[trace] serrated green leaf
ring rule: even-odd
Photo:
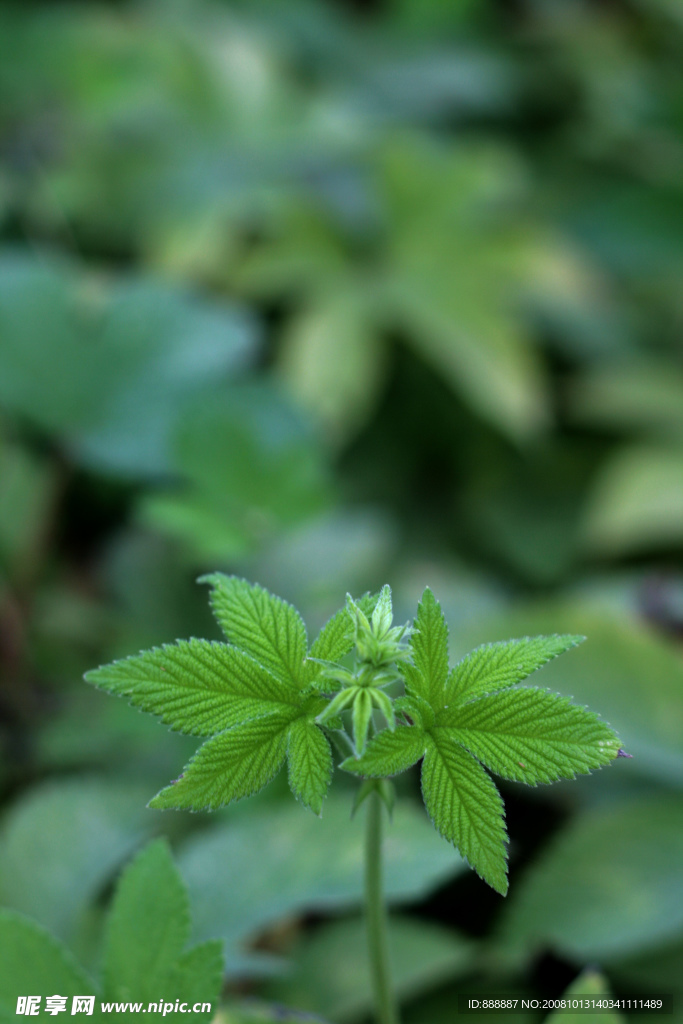
[[[215,573],[200,579],[212,586],[210,601],[217,620],[230,642],[247,652],[286,686],[300,687],[305,683],[304,664],[307,652],[306,628],[300,615],[292,605],[261,587],[234,576]]]
[[[485,644],[472,651],[455,666],[448,677],[447,688],[447,703],[462,703],[479,695],[489,694],[514,686],[554,658],[583,642],[586,637],[573,635],[553,635],[532,637]]]
[[[299,693],[290,685],[285,685],[245,652],[225,644],[195,639],[153,649],[88,672],[85,677],[87,681],[111,693],[128,697],[133,705],[157,715],[174,729],[193,735],[208,736],[214,735],[242,722],[269,713],[286,711],[285,705],[297,706]]]
[[[275,714],[239,725],[208,740],[193,757],[178,780],[160,791],[148,805],[153,808],[166,809],[215,810],[233,801],[253,795],[270,782],[281,768],[285,758],[288,732],[293,716]]]
[[[407,693],[421,696],[435,706],[440,706],[448,673],[448,629],[440,606],[434,597],[430,589],[426,588],[418,607],[414,630],[411,636],[410,643],[413,665],[407,663],[403,668]]]
[[[193,1012],[192,1021],[208,1021],[214,1016],[220,999],[223,980],[223,943],[218,940],[210,940],[196,946],[179,957],[164,983],[164,997],[169,1001],[179,999],[193,1005],[197,1003],[210,1003],[211,1009],[205,1012]]]
[[[571,778],[607,764],[617,756],[621,744],[612,729],[593,712],[572,702],[567,698],[536,688],[524,688],[495,694],[443,712],[437,720],[450,737],[463,745],[488,768],[505,778],[533,785],[554,782],[561,778]]]
[[[378,778],[394,776],[408,769],[424,755],[428,740],[425,733],[417,726],[400,726],[393,732],[384,729],[369,743],[362,757],[356,758],[349,758],[340,765],[343,769],[353,774]]]
[[[296,796],[317,815],[321,814],[323,802],[328,790],[333,770],[333,765],[329,743],[319,728],[312,722],[303,717],[293,722],[289,730],[287,744],[288,776],[290,787]]]
[[[486,882],[503,895],[507,893],[508,885],[506,869],[506,837],[503,802],[492,780],[478,762],[462,748],[442,736],[431,737],[428,744],[422,767],[422,792],[426,808],[437,831],[456,846],[459,851]]]
[[[47,931],[30,919],[12,911],[0,910],[0,1022],[16,1022],[17,1000],[19,996],[36,995],[45,996],[57,994],[67,996],[95,994],[96,989],[64,946]]]
[[[187,892],[174,864],[167,842],[161,838],[148,845],[123,872],[116,891],[106,930],[103,959],[103,983],[105,999],[135,1001],[155,1000],[165,993],[165,984],[189,937],[190,922]]]

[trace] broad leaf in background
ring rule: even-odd
[[[201,1002],[209,1005],[209,1010],[198,1010],[193,1014],[201,1021],[208,1021],[217,1006],[222,984],[222,950],[220,941],[207,942],[183,953],[190,926],[187,894],[175,867],[165,840],[154,840],[123,871],[114,896],[105,933],[101,994],[88,980],[66,949],[52,936],[28,918],[8,911],[0,911],[0,953],[4,969],[0,978],[0,1020],[15,1019],[18,996],[29,994],[73,996],[98,992],[105,1000],[127,1002]],[[129,1011],[128,1017],[136,1021],[145,1021],[146,1007],[138,1012]]]
[[[656,946],[643,953],[638,953],[609,961],[609,974],[618,983],[623,983],[631,986],[635,984],[654,991],[674,993],[675,1008],[679,1011],[681,1004],[679,1000],[683,994],[683,977],[681,973],[681,964],[683,960],[683,929],[680,936],[663,946]]]
[[[637,433],[662,440],[683,441],[683,371],[672,362],[651,358],[634,360],[624,363],[600,364],[581,373],[569,392],[570,405],[573,414],[579,423],[608,428],[631,435]]]
[[[136,857],[122,872],[109,914],[104,940],[103,961],[103,980],[106,997],[115,1000],[151,1000],[161,992],[169,974],[183,950],[189,937],[190,919],[187,893],[172,861],[169,849],[163,840],[157,840]]]
[[[352,238],[320,212],[317,223],[304,210],[277,223],[275,236],[247,254],[240,278],[244,286],[258,294],[304,296],[304,307],[286,330],[280,361],[291,388],[340,440],[347,440],[379,394],[379,373],[385,358],[385,334],[400,330],[414,349],[477,414],[517,441],[525,439],[545,427],[548,419],[545,375],[518,297],[532,264],[530,254],[542,261],[546,242],[489,215],[500,204],[514,205],[514,185],[521,178],[514,158],[503,150],[476,148],[449,153],[415,139],[399,142],[382,138],[374,158],[375,186],[384,199],[381,224],[362,257],[355,251]],[[344,364],[330,354],[330,337],[333,354],[340,346],[334,339],[346,339]]]
[[[585,514],[584,535],[585,546],[592,552],[611,557],[653,550],[680,544],[683,537],[683,447],[630,447],[618,452],[603,466],[589,498]]]
[[[255,349],[255,328],[243,309],[206,300],[145,278],[109,283],[79,274],[68,264],[42,262],[18,253],[3,253],[0,264],[0,406],[57,435],[75,459],[106,472],[136,477],[168,472],[170,465],[170,439],[189,399],[199,391],[210,392],[245,368]]]
[[[294,408],[277,389],[265,385],[236,389],[189,407],[173,438],[172,465],[179,482],[142,500],[140,515],[145,524],[181,541],[194,559],[223,563],[256,550],[283,531],[305,522],[325,509],[331,497],[327,470],[319,447]]]
[[[483,766],[508,779],[535,785],[572,777],[610,763],[618,754],[620,744],[614,732],[593,713],[557,695],[535,688],[516,690],[512,688],[549,661],[581,642],[582,636],[544,636],[484,645],[471,652],[448,673],[448,632],[440,607],[427,587],[420,602],[411,641],[413,666],[406,667],[406,697],[401,706],[411,724],[377,736],[363,757],[347,759],[341,766],[357,775],[379,777],[396,774],[424,756],[422,767],[422,790],[425,806],[438,832],[455,845],[482,878],[504,895],[507,891],[506,835],[501,797]]]
[[[125,786],[111,781],[80,778],[66,781],[52,781],[34,789],[16,803],[5,816],[0,835],[0,903],[33,917],[66,943],[79,945],[79,929],[84,913],[117,868],[157,824],[144,811],[144,791],[135,786]]]
[[[120,878],[109,915],[105,934],[103,956],[103,995],[105,999],[123,1001],[174,1001],[177,997],[189,999],[192,992],[203,991],[200,1001],[212,1003],[213,1011],[222,981],[221,943],[211,941],[184,953],[190,929],[190,917],[188,896],[165,841],[156,840],[145,848],[126,868]],[[204,1012],[203,1019],[210,1019],[211,1013]]]
[[[181,849],[177,860],[190,893],[195,939],[224,938],[227,944],[227,969],[229,974],[269,974],[270,962],[264,954],[253,953],[246,962],[240,947],[267,927],[293,915],[343,910],[361,904],[364,837],[362,810],[350,821],[348,796],[334,793],[327,800],[322,820],[305,814],[293,804],[245,808],[222,825],[190,838]],[[422,811],[403,800],[398,804],[385,838],[385,875],[387,895],[392,902],[416,901],[464,870],[464,862],[437,837]],[[259,871],[253,871],[254,850],[259,851]]]
[[[30,919],[12,911],[0,910],[0,962],[2,966],[0,973],[0,1023],[5,1024],[16,1021],[18,996],[40,995],[42,1008],[42,997],[58,994],[68,999],[67,1006],[71,1006],[71,997],[94,995],[98,991],[93,983],[82,970],[67,949],[46,930]],[[99,1020],[99,1005],[93,1016]]]
[[[355,918],[322,926],[294,950],[291,975],[271,986],[271,994],[277,1001],[326,1016],[333,1022],[350,1022],[366,1017],[372,1008],[372,990],[367,956],[364,924],[361,919]],[[392,975],[396,980],[396,995],[400,1001],[416,998],[445,981],[471,970],[476,950],[475,944],[442,927],[415,919],[392,916],[389,933],[390,960]]]
[[[375,406],[386,372],[387,353],[381,339],[377,337],[377,330],[360,288],[346,293],[341,288],[329,296],[324,293],[288,325],[279,355],[280,372],[293,398],[319,421],[333,444],[347,442],[364,426]]]
[[[547,415],[546,383],[542,365],[531,342],[529,329],[514,302],[521,283],[517,276],[528,239],[510,226],[510,221],[490,217],[491,208],[514,204],[514,192],[522,177],[514,156],[502,149],[469,148],[452,153],[415,144],[390,147],[382,159],[383,189],[391,209],[385,313],[389,322],[407,332],[413,346],[479,414],[516,440],[527,438],[545,426]]]
[[[40,539],[44,536],[57,491],[57,474],[50,463],[33,455],[28,449],[18,444],[10,442],[0,435],[0,569],[6,578],[15,580],[20,586],[32,577],[40,551]]]
[[[554,840],[530,869],[507,909],[502,928],[502,940],[509,948],[532,950],[551,948],[574,959],[608,961],[661,943],[683,930],[683,801],[677,796],[664,796],[621,803],[612,808],[601,808],[578,816]]]

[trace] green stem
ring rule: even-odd
[[[376,790],[367,798],[365,866],[365,906],[368,950],[377,1024],[399,1024],[399,1017],[391,989],[388,955],[387,915],[382,890],[382,863],[381,858],[382,836],[382,799]]]

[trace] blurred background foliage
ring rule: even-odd
[[[556,996],[589,964],[602,970],[596,989],[628,994],[681,990],[683,967],[683,8],[678,0],[279,0],[103,2],[0,7],[0,442],[1,900],[47,925],[95,968],[101,924],[117,869],[151,833],[168,833],[190,891],[197,938],[226,938],[226,1021],[267,1019],[273,1001],[344,1024],[368,1019],[369,987],[358,915],[361,855],[359,823],[347,826],[349,791],[340,780],[320,822],[291,802],[278,782],[251,804],[210,817],[157,815],[143,806],[194,746],[80,682],[89,666],[177,637],[217,634],[196,576],[218,568],[255,579],[298,604],[314,630],[344,597],[391,581],[402,620],[428,583],[445,605],[456,655],[477,642],[543,631],[583,632],[586,646],[545,670],[539,682],[589,703],[619,730],[634,760],[551,790],[505,786],[512,855],[511,896],[504,902],[468,871],[419,814],[413,776],[400,781],[402,804],[387,842],[396,974],[409,1024],[446,1024],[464,989]]]

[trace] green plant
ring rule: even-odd
[[[191,1018],[199,1024],[209,1021],[216,1009],[221,988],[223,964],[222,943],[213,939],[185,949],[190,933],[189,897],[164,839],[151,841],[121,873],[104,929],[100,982],[94,982],[76,961],[68,948],[39,924],[24,915],[8,910],[0,910],[0,962],[4,965],[0,982],[0,1021],[16,1019],[18,993],[58,993],[65,1011],[75,998],[96,998],[90,1015],[98,1019],[122,1013],[126,1020],[145,1021],[141,1014],[171,1012],[176,1000],[194,1008]]]
[[[393,798],[389,779],[422,760],[422,790],[425,806],[437,831],[456,846],[480,876],[503,896],[508,891],[506,841],[502,799],[486,768],[507,779],[534,785],[586,773],[623,754],[617,736],[596,714],[544,689],[516,686],[547,662],[583,641],[581,636],[541,636],[479,646],[449,670],[448,629],[440,607],[429,589],[425,589],[413,626],[394,627],[391,592],[386,585],[378,596],[352,599],[329,620],[309,649],[304,621],[294,607],[258,586],[232,576],[215,574],[202,579],[211,585],[211,605],[229,643],[192,639],[154,649],[89,672],[86,680],[155,714],[174,729],[208,738],[180,776],[152,799],[150,807],[211,811],[260,791],[287,762],[291,791],[306,806],[320,815],[333,771],[332,743],[342,754],[341,769],[364,779],[355,806],[367,799],[366,906],[368,941],[378,1022],[389,1024],[397,1019],[387,967],[386,922],[381,873],[382,801],[390,808]],[[394,695],[403,680],[405,695]]]

